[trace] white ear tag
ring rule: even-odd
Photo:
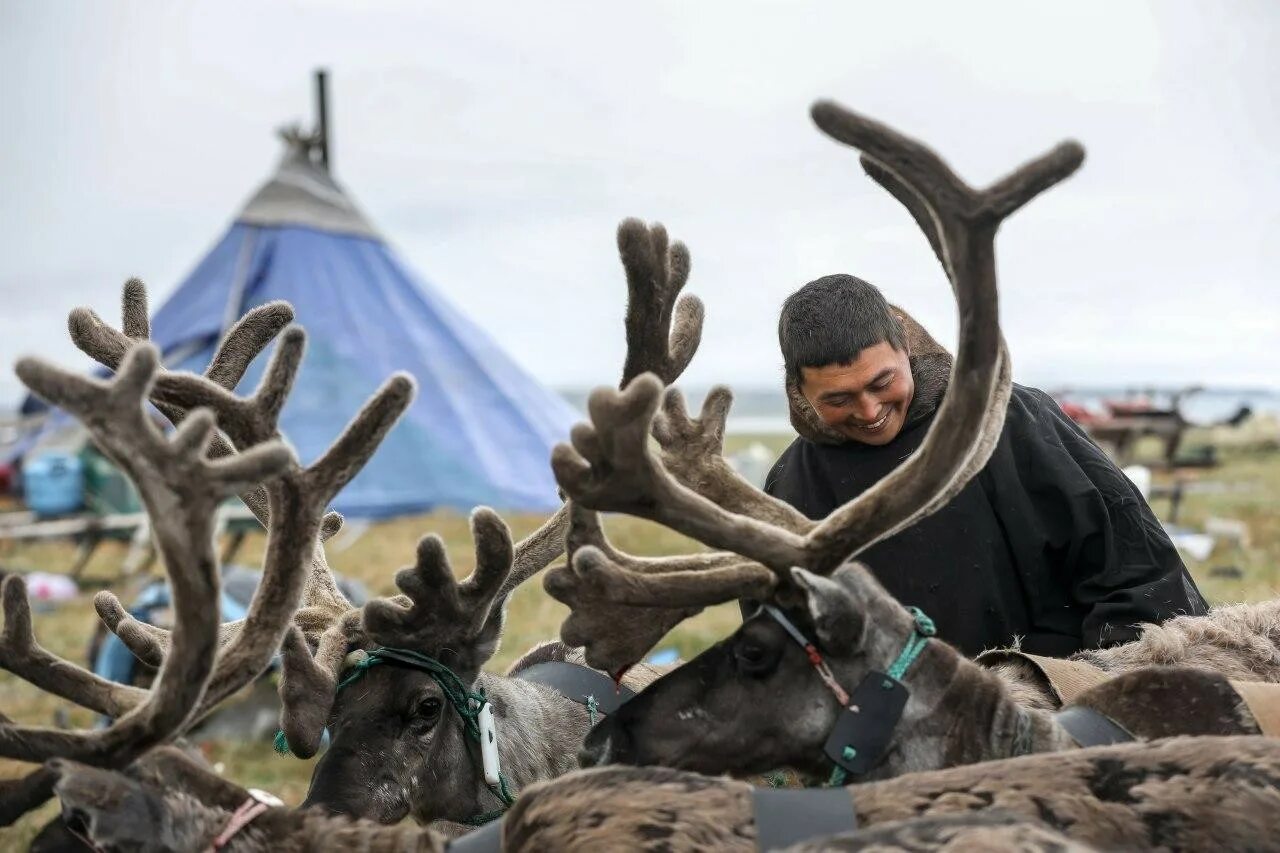
[[[477,719],[480,738],[480,746],[483,772],[486,783],[492,786],[499,785],[501,768],[498,747],[495,721],[491,704],[487,702],[480,709]]]

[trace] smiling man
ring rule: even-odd
[[[920,606],[935,619],[942,637],[969,655],[1019,639],[1025,652],[1053,656],[1132,640],[1140,623],[1159,622],[1178,614],[1202,614],[1207,608],[1163,528],[1131,482],[1042,391],[1015,384],[999,444],[984,469],[945,507],[859,555],[889,591],[905,604]],[[785,301],[778,329],[792,423],[799,435],[771,470],[764,489],[814,519],[822,518],[890,473],[920,446],[947,389],[952,357],[911,316],[887,303],[877,288],[850,275],[832,275],[810,282]]]

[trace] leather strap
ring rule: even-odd
[[[1280,736],[1280,685],[1273,683],[1248,682],[1232,680],[1230,684],[1248,708],[1263,735],[1275,737]]]
[[[888,748],[909,697],[909,691],[901,682],[883,673],[871,671],[863,679],[853,693],[848,707],[842,710],[824,745],[824,755],[854,778],[865,775],[879,764]]]
[[[502,831],[504,823],[504,818],[490,822],[479,828],[446,842],[445,847],[446,853],[501,853],[502,847]]]
[[[1076,705],[1065,708],[1055,714],[1056,721],[1067,731],[1080,747],[1089,747],[1131,742],[1136,739],[1130,733],[1109,717],[1091,708]]]
[[[596,710],[603,714],[612,714],[623,704],[635,695],[634,691],[600,672],[581,665],[563,661],[546,661],[533,665],[516,674],[516,678],[544,685],[555,690],[568,699],[587,707],[589,699],[594,701]]]
[[[991,667],[999,663],[1016,660],[1025,661],[1042,674],[1049,683],[1052,691],[1062,706],[1069,705],[1081,694],[1111,678],[1111,674],[1083,661],[1048,657],[1007,649],[986,651],[974,659],[981,665]]]
[[[757,849],[764,851],[786,847],[812,838],[828,836],[857,829],[857,817],[850,790],[841,788],[780,789],[757,787],[752,792]]]

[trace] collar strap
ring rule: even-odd
[[[844,789],[782,789],[755,787],[751,791],[757,850],[776,850],[816,838],[856,831],[858,822],[851,792]]]
[[[824,745],[824,753],[834,765],[828,786],[842,786],[849,775],[862,776],[878,765],[888,747],[909,697],[909,692],[901,680],[932,637],[936,635],[936,627],[931,619],[917,607],[908,608],[913,617],[913,632],[886,673],[869,671],[851,696],[837,681],[815,645],[776,607],[766,604],[761,608],[782,627],[805,651],[812,665],[843,708]]]
[[[847,691],[838,683],[829,667],[816,647],[783,612],[773,605],[765,604],[762,609],[781,626],[806,653],[810,662],[823,682],[832,691],[841,707],[847,707],[850,703],[850,697]]]
[[[515,674],[516,678],[549,687],[567,699],[586,707],[593,714],[613,714],[636,694],[633,690],[614,681],[612,677],[591,668],[566,661],[546,661],[530,666]]]
[[[257,817],[271,808],[284,805],[279,799],[267,793],[254,789],[250,789],[248,798],[234,811],[220,834],[213,839],[208,850],[214,853],[220,850]]]
[[[1134,741],[1134,736],[1108,716],[1090,707],[1078,705],[1073,705],[1062,709],[1054,715],[1055,721],[1073,738],[1079,747],[1101,746]]]
[[[903,648],[886,673],[897,680],[901,681],[930,638],[936,636],[936,627],[931,618],[917,607],[912,606],[907,608],[912,615],[914,622],[912,634],[907,640]]]

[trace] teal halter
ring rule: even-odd
[[[478,720],[482,709],[488,702],[482,687],[473,693],[449,667],[434,658],[412,650],[387,647],[380,647],[369,651],[347,668],[349,673],[336,687],[340,691],[357,680],[374,666],[386,663],[400,664],[425,672],[436,681],[445,697],[463,721],[465,734],[474,742],[481,743],[481,734]],[[461,822],[477,826],[487,823],[501,816],[515,800],[505,775],[500,773],[498,785],[485,783],[502,802],[502,808],[480,814]],[[289,746],[283,731],[278,731],[273,744],[279,754],[289,754]]]
[[[907,607],[913,618],[913,630],[899,654],[884,674],[870,672],[856,691],[857,696],[875,695],[879,691],[875,686],[887,692],[897,690],[904,697],[900,701],[905,702],[905,691],[901,683],[907,671],[922,652],[929,639],[936,635],[936,626],[924,612],[916,607]],[[763,610],[783,627],[786,632],[803,648],[819,676],[836,697],[843,709],[842,714],[857,712],[857,706],[851,702],[850,693],[839,684],[817,648],[778,608],[765,604]],[[858,760],[858,752],[853,745],[846,743],[837,749],[839,760],[830,750],[827,755],[833,759],[834,766],[827,785],[831,787],[842,786],[847,779],[848,771],[843,765]],[[892,725],[885,732],[886,741]]]

